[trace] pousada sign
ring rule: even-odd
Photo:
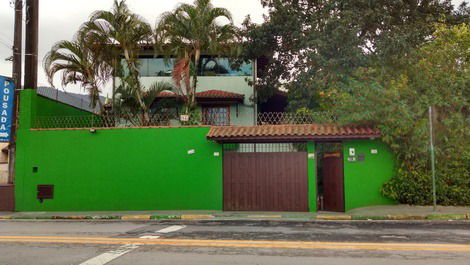
[[[0,142],[9,142],[10,138],[11,128],[11,124],[13,112],[14,88],[14,83],[12,79],[0,75],[0,101],[1,99],[0,106]]]

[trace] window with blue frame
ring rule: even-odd
[[[252,63],[243,62],[224,57],[213,57],[203,56],[200,61],[199,76],[252,76]],[[139,61],[139,70],[142,77],[171,76],[175,63],[175,59],[155,58],[141,58]]]

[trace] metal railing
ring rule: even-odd
[[[298,124],[306,124],[323,123],[327,122],[328,123],[332,123],[336,121],[336,117],[332,113],[328,112],[299,113],[279,112],[265,112],[261,113],[258,113],[258,118],[257,125],[275,125]]]
[[[33,128],[38,129],[54,129],[77,128],[116,128],[137,127],[172,126],[190,125],[191,121],[180,121],[180,117],[177,115],[172,113],[168,113],[148,115],[142,115],[121,113],[123,114],[116,114],[92,115],[92,114],[84,116],[39,116],[34,119]]]
[[[143,127],[172,126],[184,126],[205,125],[220,126],[231,125],[228,116],[218,115],[213,115],[209,119],[203,115],[188,117],[183,117],[175,112],[169,112],[171,113],[143,114],[116,113],[99,115],[91,114],[83,116],[37,116],[34,121],[32,127],[36,129],[61,129],[84,128],[110,128]],[[328,123],[335,122],[335,117],[331,113],[325,112],[318,112],[305,114],[293,113],[272,112],[258,113],[257,125],[275,125],[298,124]]]

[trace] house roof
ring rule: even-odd
[[[174,98],[178,96],[173,92],[169,91],[161,91],[157,97],[158,98]]]
[[[273,125],[251,126],[224,126],[212,127],[206,136],[208,139],[220,142],[257,142],[302,141],[337,140],[360,139],[368,139],[380,136],[380,130],[367,126],[342,126],[331,124],[304,124],[300,125]]]
[[[88,95],[72,93],[68,93],[57,89],[52,87],[37,87],[37,94],[39,95],[58,102],[69,105],[82,110],[90,112],[96,113],[100,112],[98,104],[95,108],[90,107],[90,100]],[[100,101],[104,103],[107,98],[100,96]]]
[[[244,96],[245,95],[232,92],[220,90],[208,90],[206,91],[197,92],[196,94],[196,98],[199,102],[226,101],[234,101],[241,102],[244,100]],[[179,97],[178,95],[172,92],[168,91],[163,91],[156,97],[159,98],[175,98]]]
[[[208,91],[197,92],[196,95],[197,98],[222,98],[235,99],[239,99],[243,100],[244,99],[244,95],[227,91],[217,90],[206,90]]]

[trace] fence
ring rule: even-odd
[[[187,126],[202,125],[223,126],[230,125],[230,120],[226,120],[225,116],[210,116],[210,119],[201,114],[185,117],[173,112],[169,113],[143,114],[120,113],[97,115],[92,114],[85,116],[38,116],[34,121],[33,128],[40,129],[82,128],[106,128],[129,127],[144,127],[167,126]],[[304,114],[294,113],[269,112],[267,113],[258,113],[257,125],[271,125],[294,124],[332,123],[337,120],[331,113],[325,112],[320,112]]]
[[[258,125],[272,125],[295,124],[303,124],[326,123],[332,123],[336,122],[336,117],[332,113],[328,112],[299,113],[277,112],[266,112],[262,113],[258,113]]]

